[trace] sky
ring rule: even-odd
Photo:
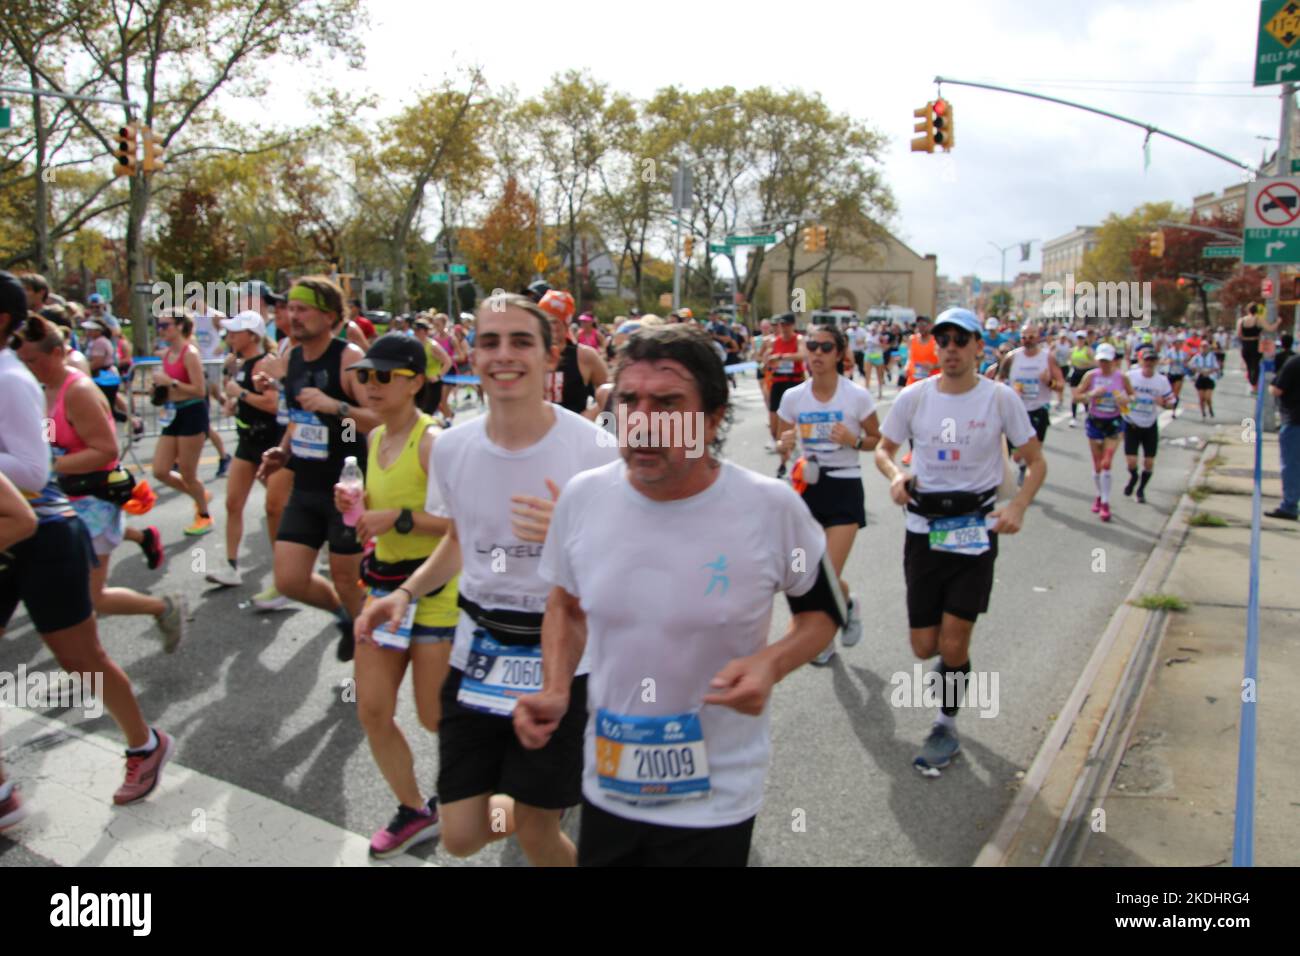
[[[347,88],[378,93],[385,112],[394,111],[454,66],[482,65],[491,85],[514,85],[524,97],[540,92],[557,71],[582,67],[613,88],[642,99],[670,83],[694,90],[718,86],[796,88],[820,93],[832,108],[868,123],[888,137],[882,172],[897,201],[893,232],[919,254],[936,253],[941,274],[998,280],[1002,266],[997,247],[1033,240],[1031,259],[1021,263],[1018,245],[1006,255],[1006,275],[1039,270],[1041,242],[1148,202],[1171,201],[1188,208],[1194,195],[1221,190],[1243,180],[1240,168],[1159,136],[1152,138],[1150,168],[1143,171],[1143,130],[1083,112],[1010,94],[944,85],[943,93],[954,107],[954,150],[948,155],[911,153],[913,110],[935,96],[935,75],[1028,89],[1127,115],[1197,141],[1254,165],[1278,134],[1280,87],[1252,87],[1259,0],[1075,0],[1071,3],[931,0],[919,4],[752,0],[740,5],[661,0],[653,4],[617,4],[570,0],[553,8],[511,0],[428,8],[397,0],[369,0],[370,27],[357,33],[367,57],[364,72],[334,78]],[[319,78],[280,64],[272,74],[271,111],[293,108]]]

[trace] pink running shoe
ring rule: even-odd
[[[15,785],[11,790],[10,795],[0,802],[0,833],[22,821],[27,815],[27,809],[19,796],[18,790]]]
[[[1099,495],[1095,499],[1091,509],[1093,513],[1099,513],[1102,507],[1103,506]]]
[[[1107,503],[1101,503],[1099,511],[1101,520],[1104,522],[1109,522],[1111,518],[1111,511]]]
[[[155,729],[159,745],[151,752],[145,755],[128,753],[126,775],[124,783],[115,793],[113,799],[116,805],[125,805],[147,797],[156,787],[161,777],[162,768],[170,758],[174,749],[174,739],[165,733]]]
[[[405,852],[413,846],[436,838],[441,830],[436,797],[431,797],[425,810],[414,810],[404,805],[399,805],[398,810],[386,828],[376,831],[372,836],[369,852],[372,859],[387,859]]]

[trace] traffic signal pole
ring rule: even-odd
[[[1284,83],[1281,98],[1280,140],[1276,156],[1276,175],[1283,176],[1288,175],[1290,170],[1291,118],[1291,108],[1296,92],[1296,85],[1292,83]],[[1269,266],[1268,277],[1272,286],[1273,294],[1265,299],[1266,323],[1272,325],[1277,319],[1277,302],[1281,295],[1281,266]]]

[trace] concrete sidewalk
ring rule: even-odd
[[[1081,860],[1084,865],[1216,866],[1231,862],[1249,574],[1251,496],[1255,446],[1238,429],[1219,429],[1217,456],[1208,463],[1196,512],[1221,518],[1227,526],[1190,527],[1161,591],[1186,601],[1188,610],[1169,613],[1148,681],[1118,769],[1088,835]],[[1260,610],[1261,635],[1258,691],[1255,861],[1258,866],[1300,864],[1300,765],[1288,748],[1288,732],[1300,725],[1300,699],[1293,691],[1300,683],[1300,525],[1264,517],[1261,545]],[[1273,509],[1280,499],[1279,453],[1276,434],[1262,434],[1264,512]]]

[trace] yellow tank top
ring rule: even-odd
[[[426,430],[432,423],[429,416],[421,413],[401,452],[390,468],[384,469],[379,463],[379,448],[387,429],[380,425],[370,433],[366,485],[368,507],[372,510],[407,508],[416,513],[423,510],[426,498],[428,475],[420,463],[419,444]],[[442,536],[421,534],[414,531],[404,535],[393,529],[376,537],[376,557],[382,562],[397,562],[426,558],[436,547]]]
[[[441,363],[435,356],[430,342],[426,341],[424,344],[426,355],[426,378],[431,381],[435,380],[440,376],[442,368]]]

